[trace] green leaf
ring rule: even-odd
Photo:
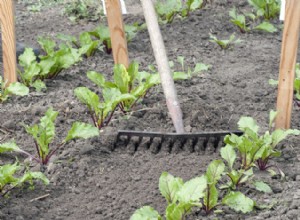
[[[256,190],[266,193],[272,193],[272,191],[271,187],[267,184],[261,181],[256,181],[255,183],[254,181],[254,185],[256,189]]]
[[[277,31],[277,28],[272,24],[268,22],[262,22],[261,24],[257,25],[254,29],[268,32],[273,33]]]
[[[189,78],[188,74],[184,72],[173,72],[173,79],[176,80],[185,80]]]
[[[209,70],[210,66],[203,63],[197,63],[194,69],[193,74],[203,72],[201,71],[205,71]]]
[[[16,144],[15,142],[7,142],[3,144],[0,144],[0,153],[15,151],[21,150],[20,149]]]
[[[273,142],[272,140],[272,146],[274,147],[287,137],[289,135],[300,135],[300,130],[295,129],[281,130],[283,129],[278,129],[276,130],[271,134]]]
[[[55,51],[56,44],[55,41],[52,40],[48,38],[39,37],[38,40],[38,42],[42,48],[46,53],[46,54],[51,55],[53,55]]]
[[[105,79],[103,75],[94,71],[90,71],[88,72],[87,73],[87,77],[94,83],[99,87],[105,87]]]
[[[205,176],[200,176],[202,177],[197,177],[192,179],[188,181],[182,186],[177,194],[178,196],[178,201],[185,203],[197,202],[198,200],[204,196],[204,190],[206,189],[207,185],[207,181]]]
[[[190,6],[190,10],[193,11],[202,7],[203,1],[204,0],[192,0],[192,4]]]
[[[32,63],[36,61],[36,57],[32,48],[25,48],[24,53],[21,55],[20,55],[18,59],[19,59],[19,63],[22,67],[26,68],[30,66]]]
[[[241,117],[238,123],[239,129],[245,132],[248,128],[249,129],[255,133],[258,133],[259,129],[259,127],[254,119],[250,117]]]
[[[159,189],[161,193],[165,198],[169,204],[172,203],[176,202],[177,198],[177,194],[180,189],[183,185],[183,181],[181,178],[175,177],[170,174],[166,172],[163,172],[160,177],[159,182]]]
[[[269,114],[269,128],[271,128],[274,121],[278,113],[277,111],[271,110]]]
[[[147,206],[145,206],[135,211],[133,215],[130,218],[130,220],[162,220],[162,218],[157,211],[152,208],[153,207]]]
[[[228,206],[238,212],[240,211],[241,212],[245,214],[246,213],[248,213],[252,211],[255,205],[255,202],[251,199],[247,197],[243,194],[240,192],[236,192],[232,191],[224,197],[222,201],[222,203]]]
[[[23,96],[28,95],[29,91],[29,88],[27,87],[23,84],[18,82],[14,82],[16,83],[11,83],[7,88],[8,95],[9,94],[17,95],[19,96]]]
[[[125,66],[121,64],[116,64],[114,67],[114,81],[117,86],[121,92],[122,93],[128,93],[129,91],[129,85],[130,77],[127,71]]]
[[[221,148],[220,153],[221,153],[221,157],[226,161],[231,171],[233,169],[233,165],[235,161],[237,156],[236,157],[236,153],[233,147],[229,144],[228,143],[225,147]]]
[[[168,205],[166,209],[166,219],[169,220],[182,220],[185,213],[185,210],[189,210],[190,209],[192,205],[190,204],[184,204],[180,203],[177,205],[176,203],[172,203]]]
[[[42,90],[47,88],[44,82],[40,80],[35,80],[32,84],[31,86],[35,88],[37,92],[43,91]]]
[[[213,160],[208,166],[206,173],[206,177],[208,185],[209,184],[216,184],[221,177],[222,173],[223,174],[225,167],[224,162],[223,164],[222,160]]]
[[[90,138],[91,137],[98,136],[99,134],[99,129],[94,126],[89,124],[78,122],[74,122],[72,126],[68,133],[67,137],[65,138],[65,142],[67,142],[73,139],[81,138],[86,139]]]
[[[99,103],[99,98],[97,94],[93,92],[89,89],[85,87],[79,87],[74,90],[75,95],[83,104],[87,105],[88,109],[93,112],[97,111],[100,101]]]
[[[32,186],[32,180],[40,180],[46,185],[50,184],[48,179],[43,173],[39,172],[27,172],[18,180],[18,184],[21,184],[29,181],[31,184]]]
[[[269,79],[268,83],[273,86],[277,86],[278,84],[278,80],[270,79]]]
[[[0,164],[0,192],[2,192],[3,188],[8,184],[13,184],[13,186],[17,184],[18,179],[14,177],[14,174],[20,169],[20,165],[19,167],[18,163],[13,163],[15,164],[6,164],[2,166]]]
[[[206,193],[204,197],[203,202],[207,209],[210,210],[214,208],[218,203],[218,191],[215,185],[209,185]],[[209,192],[209,197],[208,195]]]

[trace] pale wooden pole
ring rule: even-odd
[[[16,69],[17,71],[16,58],[16,43],[15,31],[14,8],[14,1],[12,0],[0,0],[0,18],[2,33],[2,42],[4,75],[4,81],[7,81],[7,85],[8,85],[13,82],[17,81]]]
[[[279,75],[279,80],[277,102],[277,108],[278,114],[276,118],[275,125],[276,128],[289,129],[291,124],[291,117],[293,102],[294,85],[295,69],[297,53],[299,37],[300,19],[300,0],[286,0],[286,5],[284,25],[281,52],[281,57]]]
[[[123,64],[127,69],[129,65],[129,63],[126,35],[125,34],[123,21],[121,9],[121,5],[119,0],[105,0],[106,10],[108,23],[110,31],[111,40],[112,46],[112,51],[115,64]]]
[[[163,40],[159,26],[157,17],[152,0],[141,0],[142,5],[145,18],[148,30],[150,37],[152,47],[158,68],[165,97],[166,97],[167,106],[170,114],[177,133],[185,133],[184,125],[182,118],[182,113],[178,99],[176,90],[170,68]]]

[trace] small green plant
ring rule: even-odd
[[[1,76],[0,77],[0,103],[5,102],[11,95],[24,96],[28,95],[29,91],[29,89],[24,85],[18,82],[12,83],[8,86],[6,86],[6,82],[3,80]]]
[[[62,70],[68,68],[81,60],[81,52],[85,51],[80,51],[65,44],[61,44],[58,50],[56,50],[56,43],[52,40],[48,38],[44,38],[40,37],[38,41],[44,51],[45,51],[46,55],[40,55],[38,59],[31,48],[26,48],[23,54],[19,56],[19,63],[23,70],[18,70],[18,74],[20,77],[22,83],[28,87],[34,87],[38,91],[47,88],[43,80],[48,79],[52,79],[56,77]]]
[[[71,47],[72,44],[74,46],[79,50],[79,54],[83,54],[87,57],[93,56],[97,50],[103,50],[103,48],[101,46],[101,41],[92,39],[91,35],[87,32],[82,32],[79,37],[79,41],[75,36],[69,35],[59,34],[56,36],[60,39],[65,41]]]
[[[221,48],[222,49],[227,49],[231,46],[235,44],[238,44],[242,42],[239,38],[237,39],[235,38],[235,34],[233,33],[229,38],[228,40],[221,40],[219,39],[215,36],[211,34],[210,35],[210,42],[218,44]]]
[[[194,11],[203,7],[204,6],[203,1],[204,0],[189,0],[185,1],[179,0],[165,0],[163,1],[157,1],[155,5],[155,8],[158,15],[162,23],[171,23],[175,17],[176,16],[178,15],[184,18],[188,16],[190,12]]]
[[[39,172],[32,172],[27,170],[24,172],[20,171],[22,167],[17,161],[16,163],[12,164],[10,164],[0,165],[0,195],[3,197],[13,189],[17,187],[22,187],[25,183],[29,183],[32,188],[33,188],[34,184],[34,180],[41,180],[45,185],[49,184],[49,180],[47,178],[43,173]],[[1,148],[0,151],[1,153]]]
[[[232,190],[236,190],[241,184],[246,183],[252,176],[253,178],[253,171],[252,166],[253,164],[246,169],[241,165],[236,165],[237,161],[237,154],[233,147],[232,146],[227,144],[227,145],[220,150],[221,156],[223,158],[227,165],[226,169],[225,174],[228,178],[228,180],[226,184],[220,187],[223,189],[224,188],[229,188]],[[234,167],[238,167],[237,169]]]
[[[105,48],[105,50],[109,55],[112,51],[112,47],[111,43],[110,32],[108,27],[104,25],[100,25],[92,31],[88,32],[90,35],[100,40],[103,44]],[[126,35],[127,42],[130,42],[136,36],[137,32],[145,28],[144,24],[140,25],[137,23],[132,24],[134,25],[125,25],[124,30],[124,31]]]
[[[100,0],[73,0],[71,1],[66,3],[63,12],[71,21],[76,22],[80,20],[85,19],[89,21],[95,21],[100,19],[103,14],[103,12],[102,5]]]
[[[245,133],[241,137],[233,134],[226,136],[224,140],[228,147],[230,146],[237,150],[240,156],[241,168],[245,170],[248,170],[255,165],[261,170],[267,170],[271,171],[271,167],[277,167],[274,165],[269,165],[270,160],[275,157],[280,157],[281,153],[276,147],[279,143],[285,139],[289,135],[300,135],[300,131],[296,129],[289,129],[285,130],[281,129],[276,129],[275,131],[271,132],[273,122],[276,117],[277,112],[271,111],[269,117],[269,131],[266,131],[264,135],[260,136],[259,133],[259,127],[254,119],[250,117],[241,117],[238,123],[239,129]],[[232,155],[231,158],[235,158]]]
[[[216,186],[218,182],[221,178],[224,171],[225,167],[224,163],[220,160],[214,160],[209,164],[205,175],[207,180],[207,187],[205,191],[205,195],[203,199],[203,209],[205,210],[206,214],[209,214],[218,204],[218,199],[219,195],[218,190]]]
[[[207,186],[207,181],[205,176],[196,177],[184,183],[182,179],[178,177],[175,177],[170,174],[166,172],[163,172],[160,177],[159,182],[159,189],[162,195],[166,200],[168,205],[165,212],[165,216],[166,220],[181,220],[185,219],[190,212],[193,207],[202,207],[202,204],[200,202],[200,198],[203,198],[205,194],[205,190]],[[144,206],[136,211],[131,217],[130,220],[151,219],[162,219],[158,212],[152,208],[148,206]]]
[[[252,6],[253,6],[256,11],[256,14],[264,17],[264,19],[270,20],[271,19],[277,17],[280,11],[280,0],[248,0],[248,3]]]
[[[229,15],[231,18],[231,22],[238,27],[242,34],[250,31],[253,30],[258,30],[267,32],[272,33],[277,31],[277,28],[272,24],[266,21],[260,22],[262,23],[257,24],[253,22],[247,21],[247,17],[251,18],[254,22],[256,18],[256,17],[254,14],[250,13],[245,15],[243,14],[238,14],[236,8],[233,8],[233,9],[229,11]]]
[[[79,87],[74,90],[75,95],[79,100],[81,102],[87,106],[88,110],[93,122],[94,126],[98,128],[99,130],[105,126],[107,126],[111,120],[114,113],[116,109],[120,102],[129,100],[134,98],[131,94],[122,94],[119,89],[115,88],[104,88],[102,91],[103,100],[101,100],[99,96],[86,87]]]
[[[120,64],[115,64],[113,71],[114,73],[113,78],[113,82],[106,81],[103,75],[99,73],[92,71],[87,73],[88,78],[101,88],[103,89],[103,93],[105,89],[113,89],[120,94],[127,95],[122,98],[118,104],[118,105],[123,113],[130,111],[139,100],[141,100],[152,87],[160,83],[160,78],[158,73],[151,74],[147,72],[142,72],[138,71],[139,66],[137,62],[132,62],[127,69],[124,65]],[[125,97],[129,97],[126,100]]]
[[[28,156],[33,160],[37,162],[42,165],[47,165],[50,159],[57,151],[59,149],[66,145],[69,142],[74,139],[81,138],[87,139],[88,138],[99,135],[99,131],[94,126],[87,124],[78,122],[74,122],[66,137],[62,142],[52,149],[50,147],[55,137],[55,122],[58,112],[53,110],[52,108],[49,108],[41,119],[39,124],[35,124],[32,126],[24,125],[26,132],[32,136],[34,140],[35,147],[38,155],[32,155],[18,147],[14,141],[8,142],[0,145],[0,152],[4,152],[13,151],[21,153]]]
[[[191,79],[192,76],[199,74],[203,71],[207,71],[207,70],[212,67],[203,63],[196,63],[196,64],[192,71],[191,67],[186,67],[185,62],[185,58],[182,56],[178,56],[177,59],[177,61],[181,68],[181,71],[176,71],[174,70],[175,64],[172,60],[169,64],[171,69],[172,69],[173,75],[173,79],[176,80],[182,80]],[[154,67],[153,66],[149,67],[153,70],[154,70]]]

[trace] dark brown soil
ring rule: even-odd
[[[161,87],[154,88],[147,98],[137,106],[135,111],[126,116],[117,112],[111,124],[103,130],[98,138],[73,142],[60,151],[45,173],[51,181],[49,186],[36,185],[35,190],[19,189],[12,191],[9,198],[0,198],[0,220],[61,219],[71,220],[80,219],[122,220],[129,219],[136,209],[148,204],[163,214],[166,204],[158,189],[158,180],[161,173],[167,171],[186,180],[203,174],[209,162],[220,157],[218,151],[214,152],[210,149],[198,150],[192,153],[184,147],[171,153],[163,147],[158,153],[153,150],[139,147],[135,153],[128,147],[122,146],[111,152],[112,142],[118,129],[175,132],[168,113]],[[191,66],[198,62],[209,64],[213,67],[208,71],[185,81],[177,82],[176,86],[183,113],[185,128],[189,132],[228,130],[237,130],[236,124],[241,116],[250,116],[255,118],[261,126],[262,131],[267,130],[269,110],[275,109],[277,92],[275,87],[268,85],[268,79],[277,79],[280,59],[281,31],[273,34],[257,32],[242,34],[229,22],[228,11],[235,5],[242,9],[247,7],[246,1],[217,1],[205,8],[193,14],[185,20],[176,19],[172,24],[161,26],[163,36],[170,60],[175,60],[178,55],[186,57],[186,64]],[[83,105],[74,97],[73,90],[79,86],[87,86],[96,89],[86,77],[86,71],[93,70],[104,73],[108,76],[112,74],[113,60],[111,56],[99,52],[94,56],[61,73],[55,80],[47,81],[48,91],[41,93],[33,92],[27,97],[15,97],[0,106],[0,144],[13,138],[21,146],[29,151],[34,151],[32,139],[26,135],[20,121],[28,124],[37,123],[39,119],[50,106],[60,112],[57,122],[57,142],[63,139],[71,125],[75,121],[91,122]],[[221,206],[225,210],[223,214],[205,217],[203,213],[195,209],[188,219],[275,219],[279,220],[290,219],[300,219],[300,160],[299,137],[288,140],[283,148],[283,156],[274,162],[286,173],[286,180],[280,180],[264,174],[257,174],[257,178],[263,177],[273,189],[273,194],[264,194],[251,190],[247,195],[261,204],[275,204],[271,209],[257,210],[247,215],[238,214]],[[37,46],[37,35],[55,36],[58,32],[77,35],[82,31],[96,27],[98,23],[84,22],[74,25],[60,12],[62,6],[53,6],[35,14],[28,13],[24,4],[18,3],[16,7],[17,11],[16,28],[18,40]],[[146,70],[147,65],[155,63],[147,31],[141,31],[128,46],[130,59],[140,62],[140,69]],[[216,45],[209,42],[209,32],[221,38],[228,38],[233,32],[244,41],[228,50],[222,50]],[[300,130],[300,120],[299,109],[295,107],[292,114],[292,127]],[[125,23],[143,22],[142,15],[126,15]],[[7,160],[7,156],[0,156],[0,164]],[[44,199],[33,200],[48,193]]]

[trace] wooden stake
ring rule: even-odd
[[[17,81],[17,77],[16,72],[17,68],[16,63],[16,49],[15,32],[14,9],[14,1],[12,0],[0,0],[0,18],[2,33],[2,42],[4,75],[4,81],[7,81],[7,86],[11,83]]]
[[[291,122],[291,117],[293,101],[294,86],[295,68],[299,37],[300,19],[300,0],[287,0],[286,3],[285,17],[283,35],[282,45],[281,50],[281,56],[279,76],[279,80],[277,102],[277,108],[278,114],[276,118],[275,126],[276,128],[289,129]]]
[[[125,34],[123,21],[120,2],[119,0],[107,0],[105,1],[107,17],[110,32],[112,47],[112,51],[115,64],[123,64],[128,69],[129,63],[126,35]]]

